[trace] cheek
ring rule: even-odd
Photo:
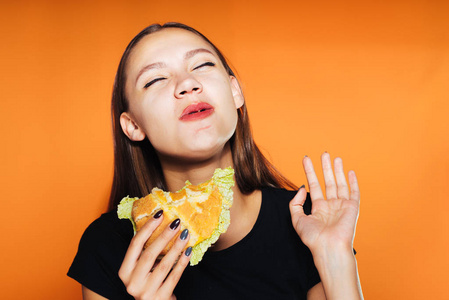
[[[166,106],[157,105],[157,103],[151,103],[151,105],[147,105],[140,108],[138,117],[140,121],[139,123],[149,140],[153,143],[159,139],[163,138],[166,134],[171,124],[169,115],[170,108]]]
[[[226,113],[221,116],[221,120],[219,122],[219,126],[217,126],[218,134],[221,138],[227,141],[234,133],[237,125],[238,117],[237,112],[234,106],[230,105],[229,104],[226,108]]]
[[[229,117],[229,124],[231,133],[229,137],[229,138],[234,134],[237,124],[238,120],[238,116],[237,111],[234,107],[232,112]]]
[[[165,143],[165,141],[171,137],[170,134],[172,124],[166,116],[164,119],[163,115],[167,116],[161,112],[161,114],[154,114],[152,113],[147,115],[146,118],[144,128],[146,134],[151,143],[154,145],[158,143]]]
[[[177,147],[176,138],[173,134],[173,129],[168,126],[160,123],[156,123],[146,130],[148,131],[147,137],[150,142],[158,153],[170,154],[173,150],[173,149]]]

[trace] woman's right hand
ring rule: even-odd
[[[173,221],[153,243],[144,250],[143,249],[144,245],[155,230],[161,224],[163,217],[161,212],[157,212],[152,220],[148,221],[132,239],[118,274],[126,287],[128,293],[137,299],[176,299],[173,293],[173,291],[190,259],[191,250],[190,246],[183,254],[182,251],[187,243],[189,238],[188,231],[178,237],[173,246],[163,258],[160,262],[156,264],[157,258],[172,238],[173,239],[180,229],[179,220]]]

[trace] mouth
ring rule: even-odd
[[[199,102],[201,103],[195,103],[191,104],[185,108],[181,115],[179,119],[183,121],[192,121],[196,120],[203,119],[210,115],[214,112],[214,108],[210,104],[203,102]]]

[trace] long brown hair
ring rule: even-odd
[[[124,196],[129,195],[133,197],[142,197],[150,193],[155,186],[166,190],[166,184],[161,165],[155,149],[147,138],[140,142],[131,141],[123,132],[120,123],[120,115],[128,110],[128,103],[125,92],[126,74],[125,69],[130,54],[135,45],[146,35],[168,28],[180,28],[194,33],[200,36],[212,46],[229,75],[236,77],[221,52],[206,37],[196,30],[186,25],[180,23],[170,22],[163,25],[154,24],[146,28],[133,38],[127,47],[121,59],[117,72],[113,89],[111,106],[114,149],[114,175],[109,204],[109,210],[116,209],[119,202]],[[263,155],[255,143],[251,131],[246,107],[244,103],[238,110],[238,120],[235,132],[230,141],[237,185],[242,193],[247,194],[264,187],[280,187],[296,189],[296,186],[278,172],[275,168]]]

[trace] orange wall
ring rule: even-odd
[[[168,1],[105,1],[30,1],[9,1],[1,4],[0,45],[1,173],[0,184],[2,196],[0,266],[0,283],[3,299],[80,299],[80,286],[65,275],[76,251],[79,239],[85,227],[105,209],[112,176],[112,146],[109,119],[109,104],[113,79],[121,54],[129,40],[144,27],[152,23],[175,20],[186,23],[200,30],[220,47],[236,68],[245,91],[256,140],[277,166],[299,186],[306,181],[299,162],[306,153],[318,164],[319,155],[324,151],[343,156],[347,170],[355,168],[361,185],[362,205],[355,245],[365,299],[448,299],[447,276],[449,269],[448,212],[449,138],[449,22],[447,1],[300,1],[222,1]]]

